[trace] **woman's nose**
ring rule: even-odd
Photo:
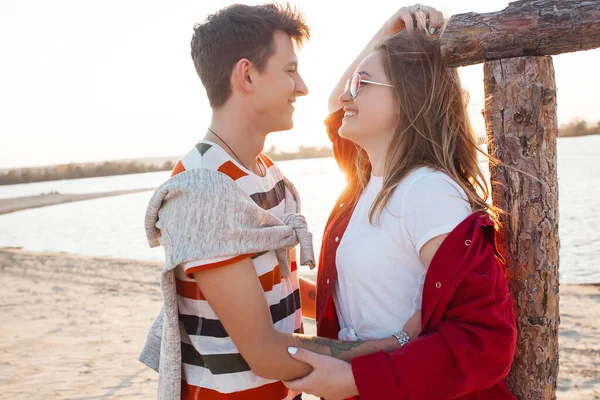
[[[349,88],[348,90],[347,88],[338,98],[338,99],[341,103],[345,103],[348,102],[352,99]]]

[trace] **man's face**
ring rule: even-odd
[[[256,110],[262,128],[269,132],[288,130],[293,127],[292,117],[294,110],[294,103],[297,97],[306,95],[308,90],[298,71],[298,61],[292,40],[284,32],[275,32],[274,37],[274,44],[275,52],[268,60],[262,73],[252,74],[256,90],[252,97],[252,107]]]

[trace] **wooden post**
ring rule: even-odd
[[[500,234],[500,250],[507,260],[510,290],[514,297],[519,335],[516,354],[511,372],[507,379],[508,387],[519,400],[547,400],[556,399],[558,368],[559,285],[558,278],[559,247],[558,222],[557,137],[556,90],[552,58],[547,57],[526,57],[489,61],[484,63],[484,80],[486,103],[484,112],[490,152],[507,166],[490,166],[493,203],[506,212]]]
[[[591,49],[600,47],[600,0],[519,0],[510,3],[504,10],[485,14],[467,13],[452,16],[440,40],[442,59],[447,66],[456,67],[484,62],[484,80],[486,100],[485,115],[490,151],[507,166],[490,167],[493,203],[506,212],[500,234],[500,250],[507,259],[510,291],[514,298],[519,332],[516,355],[507,384],[518,400],[555,399],[558,375],[558,279],[558,190],[556,164],[557,121],[556,116],[556,90],[551,55]]]

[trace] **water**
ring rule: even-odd
[[[97,193],[135,189],[144,189],[156,187],[166,180],[170,175],[170,171],[162,171],[158,172],[154,172],[113,176],[54,181],[34,183],[0,186],[0,199],[30,196],[53,192],[58,192],[64,194]]]
[[[29,250],[78,253],[86,255],[138,259],[163,260],[163,249],[149,249],[144,235],[143,220],[146,205],[152,192],[148,191],[129,195],[98,199],[27,210],[0,216],[0,246],[19,246]],[[561,279],[563,283],[583,283],[600,282],[600,188],[600,160],[597,153],[600,148],[600,135],[580,138],[558,139],[558,151],[561,249],[560,254]],[[283,172],[296,184],[302,196],[303,210],[315,239],[317,254],[319,249],[324,225],[337,196],[343,187],[343,179],[333,159],[324,159],[287,161],[278,163]],[[64,193],[100,192],[157,186],[169,177],[168,171],[142,174],[18,185],[0,188],[0,198],[33,195],[54,190]]]
[[[583,283],[600,282],[600,157],[598,153],[600,149],[600,135],[584,137],[559,139],[558,144],[559,205],[560,263],[561,277],[567,282]]]
[[[140,259],[164,260],[162,248],[150,249],[146,241],[143,223],[146,206],[153,191],[84,201],[22,211],[0,216],[0,246],[18,246],[29,250],[77,253],[85,255]],[[327,217],[344,185],[343,178],[333,158],[285,161],[278,164],[283,173],[293,181],[302,196],[302,207],[314,236],[314,241],[318,251]],[[41,194],[54,187],[62,193],[84,193],[95,186],[89,182],[101,182],[96,186],[97,192],[157,186],[170,177],[168,172],[151,173],[113,177],[115,181],[114,187],[109,185],[110,177],[59,181],[18,185],[9,192],[10,197]]]

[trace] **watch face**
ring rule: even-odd
[[[404,332],[403,331],[400,335],[399,341],[401,346],[402,346],[410,341],[410,338],[408,334]]]
[[[400,333],[393,335],[398,341],[400,346],[401,347],[410,341],[410,338],[407,333],[403,332],[400,332]]]

